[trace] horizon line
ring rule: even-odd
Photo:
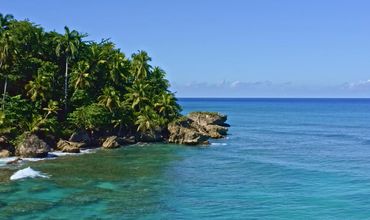
[[[370,99],[370,97],[175,97],[178,99]]]

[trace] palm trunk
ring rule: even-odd
[[[2,109],[4,112],[5,106],[5,101],[7,86],[8,81],[8,77],[6,74],[5,79],[4,88],[3,92],[2,105]]]
[[[65,74],[64,90],[64,94],[65,110],[65,114],[67,114],[68,108],[68,64],[69,66],[68,60],[68,56],[66,59]]]

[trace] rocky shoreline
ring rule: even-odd
[[[8,163],[15,163],[22,160],[21,158],[43,158],[48,157],[48,152],[59,151],[69,153],[80,153],[81,149],[86,148],[94,148],[101,147],[105,149],[111,149],[134,144],[140,142],[158,142],[191,145],[208,145],[210,138],[216,139],[223,138],[227,135],[229,125],[226,122],[227,116],[219,113],[211,112],[192,112],[184,116],[169,124],[167,128],[161,129],[159,131],[148,134],[138,134],[120,137],[114,135],[110,135],[102,137],[90,137],[86,131],[80,131],[73,133],[68,140],[60,139],[56,141],[54,137],[40,137],[36,134],[26,132],[16,146],[13,146],[9,140],[4,136],[0,136],[0,158],[12,157],[16,156],[18,158]]]

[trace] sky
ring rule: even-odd
[[[159,66],[165,70],[171,83],[171,89],[179,97],[370,97],[370,0],[311,0],[307,1],[287,0],[159,0],[153,1],[131,0],[65,0],[61,1],[39,0],[28,1],[20,0],[0,0],[0,13],[14,15],[16,19],[28,19],[46,29],[62,32],[65,25],[89,35],[88,40],[99,40],[109,38],[128,56],[139,50],[146,50],[153,59],[152,66]]]

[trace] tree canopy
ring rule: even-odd
[[[38,132],[46,135],[65,136],[78,129],[84,129],[91,132],[120,133],[130,134],[144,132],[150,133],[164,126],[179,117],[180,108],[174,94],[169,89],[169,83],[165,78],[166,72],[159,67],[154,67],[150,65],[151,57],[144,51],[140,50],[128,57],[109,40],[103,40],[99,42],[85,41],[86,34],[65,27],[64,33],[50,32],[46,31],[41,27],[27,20],[16,20],[13,16],[0,14],[0,80],[2,88],[2,93],[0,117],[0,134],[16,137],[24,132]]]

